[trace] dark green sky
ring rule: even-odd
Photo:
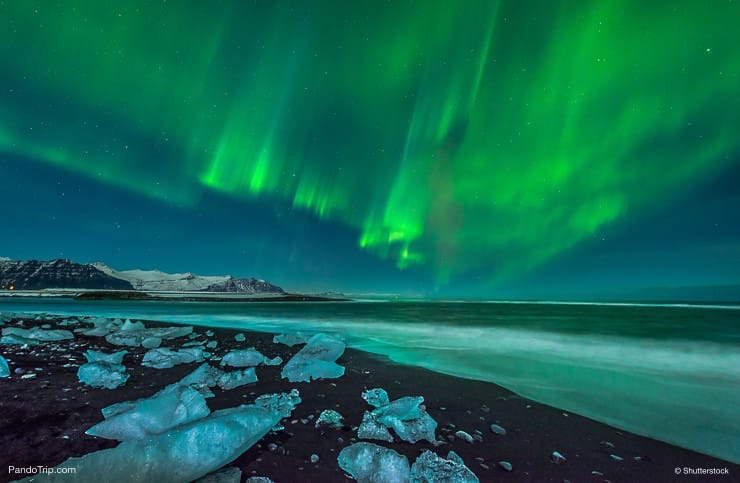
[[[63,254],[86,262],[101,259],[117,266],[262,276],[289,287],[309,289],[527,295],[548,292],[619,288],[628,285],[705,285],[740,282],[739,189],[727,179],[740,181],[740,48],[740,4],[732,1],[490,1],[116,2],[72,1],[0,1],[0,184],[8,213],[0,254],[18,258],[48,258]]]

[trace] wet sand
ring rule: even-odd
[[[367,440],[407,455],[411,463],[426,448],[446,457],[448,450],[455,450],[481,481],[581,482],[586,481],[637,482],[690,481],[738,481],[740,466],[621,430],[520,397],[494,384],[457,378],[414,367],[398,365],[385,358],[348,348],[338,362],[347,368],[343,378],[294,384],[280,378],[281,367],[258,366],[258,382],[228,391],[213,388],[216,397],[207,400],[211,411],[252,402],[257,395],[299,389],[302,402],[284,422],[285,431],[270,433],[231,464],[243,470],[243,480],[250,476],[267,476],[277,483],[351,481],[337,465],[338,452],[357,440],[356,431],[365,410],[370,408],[361,397],[362,390],[378,387],[386,388],[391,400],[404,396],[424,396],[427,411],[438,423],[437,438],[445,443],[437,447],[425,441],[412,444],[395,439],[395,443]],[[112,346],[102,338],[75,334],[75,339],[41,343],[33,346],[0,345],[0,353],[8,360],[12,376],[0,380],[0,482],[19,478],[8,474],[8,466],[55,466],[68,458],[116,446],[118,442],[85,435],[86,430],[103,419],[100,409],[113,403],[147,397],[193,371],[200,363],[179,365],[171,369],[156,369],[140,366],[146,349]],[[123,360],[131,376],[125,385],[114,390],[92,388],[78,382],[77,367],[86,362],[83,353],[88,349],[111,352],[126,348],[129,352]],[[302,347],[272,343],[272,334],[195,326],[198,340],[218,340],[217,349],[206,349],[220,357],[231,349],[253,347],[269,357],[281,356],[285,362]],[[345,426],[340,429],[314,428],[315,420],[323,409],[334,409],[344,416]],[[73,330],[81,325],[57,327],[58,320],[14,319],[4,326],[29,328],[49,323],[54,328]],[[729,468],[729,476],[674,474],[676,468]],[[191,340],[186,337],[163,341],[162,347],[178,348]],[[472,444],[453,435],[460,429],[477,438]],[[549,458],[554,450],[568,458],[565,463],[556,465]],[[489,428],[494,422],[506,429],[507,435],[495,435]],[[497,462],[508,461],[514,469],[507,473]],[[233,336],[241,331],[247,338],[238,343]],[[311,454],[317,454],[320,460],[311,464]],[[157,326],[158,322],[144,321],[147,327]],[[213,330],[213,337],[205,337],[206,330]],[[31,373],[37,374],[32,378],[21,378]],[[611,455],[624,458],[618,462]]]

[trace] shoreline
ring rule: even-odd
[[[415,443],[370,441],[407,455],[412,462],[424,448],[445,456],[450,449],[456,451],[481,481],[672,481],[693,476],[675,476],[674,468],[726,468],[736,476],[739,465],[620,430],[519,396],[495,384],[450,376],[411,366],[397,364],[386,357],[348,348],[337,362],[347,368],[343,378],[292,384],[280,378],[280,367],[257,367],[258,382],[228,391],[214,390],[217,397],[207,400],[211,411],[251,402],[256,395],[299,389],[303,401],[283,424],[286,430],[268,434],[231,464],[240,468],[244,476],[268,476],[276,482],[303,481],[348,481],[336,460],[339,450],[358,440],[356,430],[368,405],[359,397],[363,390],[379,387],[386,389],[392,400],[404,396],[423,396],[428,413],[438,422],[437,439],[446,443],[438,448],[425,441]],[[55,466],[69,457],[116,446],[118,442],[85,435],[84,431],[103,419],[99,409],[115,403],[149,396],[193,371],[200,363],[178,365],[171,369],[151,369],[140,365],[145,349],[113,346],[100,337],[77,335],[73,339],[28,346],[0,345],[0,353],[10,362],[11,376],[0,381],[0,439],[5,449],[0,456],[0,481],[17,478],[7,474],[7,466]],[[129,350],[124,362],[132,376],[126,384],[116,389],[95,389],[78,383],[76,372],[86,349],[107,351]],[[209,350],[220,357],[230,349],[254,347],[267,356],[288,359],[301,348],[272,343],[272,334],[242,330],[193,326],[200,340],[218,341],[217,349]],[[345,417],[342,429],[315,429],[313,423],[323,409],[335,409]],[[23,320],[23,329],[49,324],[54,328],[71,330],[77,326],[56,327],[61,319]],[[483,440],[470,443],[454,435],[460,429]],[[185,338],[164,341],[163,346],[178,348],[191,339]],[[568,458],[564,464],[556,465],[549,460],[554,450]],[[488,428],[492,423],[506,427],[507,435],[496,435]],[[507,472],[498,465],[499,460],[512,463],[512,472]],[[147,327],[167,326],[167,322],[143,321]],[[701,481],[727,481],[727,477],[711,476]],[[234,334],[245,333],[246,342],[236,342]],[[19,327],[15,319],[2,327]],[[309,460],[312,453],[320,458],[315,464]],[[205,330],[213,330],[213,336],[205,338]],[[22,379],[31,372],[37,376]]]
[[[0,298],[37,299],[59,298],[86,301],[135,301],[188,302],[228,302],[232,303],[259,302],[338,302],[351,301],[351,299],[343,297],[330,297],[319,295],[311,295],[296,293],[282,293],[246,294],[223,292],[166,292],[127,290],[99,290],[54,289],[50,290],[26,291],[0,291]]]

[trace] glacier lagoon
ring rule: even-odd
[[[349,347],[384,355],[397,362],[419,366],[445,374],[497,383],[526,397],[630,431],[735,462],[740,462],[740,415],[735,408],[740,397],[740,307],[673,305],[446,302],[221,303],[106,301],[84,302],[65,299],[5,299],[0,306],[2,312],[46,313],[64,316],[79,315],[156,320],[209,327],[224,327],[277,333],[330,331],[343,335]]]

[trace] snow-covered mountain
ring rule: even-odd
[[[262,293],[284,293],[283,289],[263,280],[248,278],[236,278],[229,276],[202,276],[191,273],[181,273],[171,274],[155,270],[138,270],[118,271],[103,263],[82,264],[60,259],[49,261],[16,261],[0,257],[0,285],[1,289],[26,290],[36,290],[62,288],[82,289],[133,290],[153,292],[223,292],[249,294]]]
[[[93,266],[102,272],[113,277],[129,282],[136,290],[147,291],[173,291],[177,292],[196,291],[243,293],[284,293],[283,289],[264,281],[251,278],[239,279],[229,275],[221,276],[202,276],[191,273],[179,273],[171,274],[156,270],[147,271],[143,270],[118,271],[102,263],[94,263]]]
[[[179,273],[171,274],[156,270],[138,270],[118,271],[110,267],[103,263],[98,262],[91,265],[102,272],[115,278],[127,281],[137,290],[148,291],[198,291],[207,290],[210,286],[227,281],[231,277],[227,276],[199,276],[192,273]]]

